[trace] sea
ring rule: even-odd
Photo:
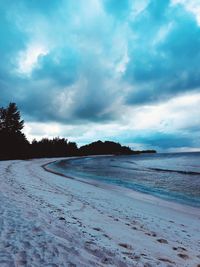
[[[168,201],[171,201],[196,207],[200,207],[200,152],[191,153],[166,153],[146,154],[114,156],[101,156],[93,157],[89,156],[85,157],[63,160],[52,163],[50,167],[58,172],[67,176],[85,179],[95,180],[101,183],[115,185],[119,187],[128,189],[155,196]]]

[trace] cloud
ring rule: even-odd
[[[131,6],[131,1],[129,0],[120,1],[112,0],[104,0],[104,7],[106,11],[110,14],[118,19],[125,19],[128,15],[129,17]]]
[[[130,93],[127,97],[128,104],[136,104],[138,105],[150,102],[165,100],[178,94],[197,89],[200,83],[199,76],[198,63],[200,59],[199,49],[200,43],[200,29],[194,17],[181,6],[172,6],[169,1],[162,1],[163,5],[158,5],[152,0],[145,11],[133,21],[132,26],[134,37],[136,41],[129,45],[129,63],[125,74],[124,79],[129,81],[132,85],[132,89]]]
[[[149,147],[155,147],[160,149],[167,149],[173,147],[179,148],[183,146],[188,146],[189,148],[192,144],[192,143],[191,139],[186,136],[178,136],[175,132],[174,134],[170,134],[159,132],[155,132],[157,133],[152,133],[145,136],[146,135],[141,135],[135,138],[136,141],[140,143],[145,144]]]
[[[84,1],[80,1],[78,6],[64,1],[60,1],[60,5],[53,5],[49,3],[47,12],[43,5],[36,1],[27,2],[22,0],[19,5],[15,1],[10,12],[15,19],[17,25],[14,29],[19,36],[26,37],[24,45],[17,48],[13,56],[14,63],[12,68],[8,67],[12,72],[12,79],[8,76],[6,80],[7,86],[2,85],[3,89],[2,97],[4,102],[13,100],[17,102],[25,114],[26,118],[34,120],[67,122],[76,120],[105,120],[111,118],[113,114],[108,114],[111,109],[112,104],[116,96],[111,92],[113,88],[108,88],[109,84],[110,75],[114,66],[113,60],[121,61],[121,52],[115,56],[115,53],[105,54],[109,47],[105,35],[111,35],[113,27],[111,22],[106,28],[107,19],[99,1],[92,0],[88,2],[92,9],[86,9]],[[7,54],[10,58],[13,52],[8,49]],[[120,44],[115,48],[120,52],[120,47],[124,44]],[[31,21],[30,18],[30,9],[31,11]]]
[[[194,0],[172,0],[172,5],[181,5],[188,11],[195,15],[197,21],[200,26],[200,6],[198,1]]]
[[[26,133],[30,140],[34,137],[39,139],[43,136],[48,136],[52,137],[58,135],[69,139],[76,142],[81,145],[100,139],[102,140],[106,140],[110,139],[117,142],[119,141],[126,145],[128,145],[135,149],[156,149],[159,151],[192,151],[197,150],[200,145],[200,111],[197,107],[200,100],[200,94],[190,94],[179,97],[177,97],[164,103],[143,107],[124,107],[122,120],[109,121],[102,123],[102,121],[90,122],[83,124],[67,124],[67,125],[56,123],[27,123]]]
[[[29,75],[35,67],[35,65],[37,65],[39,57],[43,56],[47,54],[47,50],[44,47],[37,44],[33,44],[29,46],[26,51],[20,53],[19,58],[19,64],[17,69],[19,73],[25,74]]]
[[[99,0],[88,0],[86,5],[84,0],[74,1],[40,1],[34,0],[8,1],[2,0],[0,6],[0,33],[2,37],[0,47],[1,58],[0,67],[0,104],[5,105],[11,101],[17,102],[28,125],[47,123],[56,129],[52,134],[68,134],[63,129],[66,124],[76,130],[70,130],[72,139],[79,126],[83,134],[76,139],[83,143],[86,139],[91,140],[95,137],[108,138],[123,140],[132,143],[150,142],[157,138],[167,147],[167,139],[172,140],[183,131],[186,135],[182,135],[182,144],[189,146],[188,136],[189,131],[193,129],[198,134],[198,103],[194,101],[194,95],[199,97],[200,79],[199,63],[200,59],[200,31],[197,2],[181,0],[165,1],[147,0],[137,1]],[[148,134],[141,140],[134,135],[134,131],[144,131]],[[29,126],[29,135],[34,137],[34,126]],[[186,106],[193,112],[184,113]],[[150,131],[146,128],[154,128],[158,133]],[[183,106],[184,98],[187,104]],[[95,133],[95,126],[99,132]]]

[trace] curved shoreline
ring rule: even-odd
[[[141,201],[142,201],[161,207],[163,207],[189,214],[196,216],[200,216],[200,208],[176,202],[172,200],[172,201],[165,200],[156,196],[153,195],[140,192],[130,189],[116,185],[113,185],[109,184],[99,181],[88,178],[82,178],[74,176],[70,176],[62,173],[48,166],[52,164],[64,160],[78,159],[82,159],[83,157],[73,157],[69,158],[68,158],[56,160],[52,161],[41,166],[45,171],[50,172],[57,175],[86,184],[90,185],[107,190],[110,190],[121,193],[125,196]],[[95,156],[88,156],[91,157],[97,157]],[[108,155],[111,156],[113,155]]]
[[[25,161],[8,161],[0,162],[0,198],[1,202],[0,211],[3,222],[0,226],[0,232],[3,233],[0,238],[0,246],[3,252],[0,256],[0,261],[10,266],[11,258],[15,263],[26,261],[28,266],[78,266],[82,267],[107,266],[125,267],[140,266],[155,266],[160,267],[175,266],[184,266],[193,267],[200,265],[200,231],[199,227],[200,215],[192,215],[182,211],[175,210],[170,206],[169,208],[162,206],[160,200],[151,202],[142,199],[140,193],[138,200],[135,193],[133,198],[110,187],[104,188],[84,181],[78,181],[74,178],[68,179],[64,176],[56,174],[48,170],[48,164],[62,159],[63,158],[44,158]]]

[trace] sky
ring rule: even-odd
[[[182,151],[200,151],[200,0],[50,0],[0,0],[0,106],[7,106],[9,102],[16,102],[25,121],[24,131],[29,140],[45,137],[51,138],[57,136],[64,137],[80,145],[97,140],[112,140],[130,146],[134,149],[156,149],[161,152]]]

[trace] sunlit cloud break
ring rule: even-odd
[[[48,53],[48,50],[44,47],[42,45],[36,44],[30,44],[27,49],[24,51],[19,52],[18,67],[17,71],[21,74],[28,74],[30,75],[34,68],[37,67],[37,62],[38,64],[39,57],[44,56]]]

